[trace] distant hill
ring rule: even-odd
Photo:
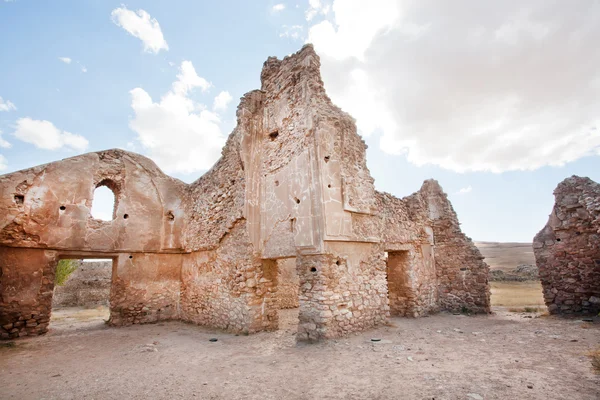
[[[507,272],[514,270],[518,266],[522,264],[535,265],[535,259],[531,243],[510,243],[488,242],[475,242],[475,244],[479,249],[485,258],[485,262],[493,269],[498,269]]]

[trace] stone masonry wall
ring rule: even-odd
[[[555,203],[547,224],[534,238],[533,246],[546,304],[550,313],[555,314],[591,313],[596,314],[600,312],[600,185],[588,178],[573,176],[561,182],[554,191]]]
[[[490,313],[489,268],[479,250],[470,239],[461,231],[457,216],[446,195],[437,181],[427,180],[423,185],[420,191],[422,196],[428,202],[429,216],[432,222],[435,247],[435,263],[438,282],[439,300],[440,308],[444,310],[461,312],[461,311]]]
[[[249,241],[245,219],[235,225],[222,241],[218,249],[212,251],[196,252],[186,256],[183,264],[181,288],[181,319],[191,322],[219,328],[238,333],[249,333],[264,330],[276,330],[278,321],[277,316],[277,269],[274,261],[262,260],[253,256],[252,245]]]
[[[0,265],[1,277],[0,294],[0,338],[5,339],[43,334],[47,332],[50,319],[52,294],[54,285],[54,270],[58,261],[55,252],[38,249],[29,249],[0,247]]]
[[[68,278],[63,286],[55,286],[52,303],[52,307],[71,307],[75,306],[84,307],[92,307],[102,305],[108,306],[109,302],[112,274],[113,261],[82,261],[76,260],[77,268]]]
[[[328,254],[299,257],[300,297],[300,307],[298,339],[311,341],[341,336],[353,332],[361,331],[383,323],[388,319],[389,311],[387,294],[386,267],[383,253],[378,245],[366,243],[358,245],[332,241],[327,247]]]

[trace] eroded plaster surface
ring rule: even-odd
[[[356,131],[354,119],[331,103],[321,82],[319,58],[309,44],[296,53],[281,60],[271,57],[263,64],[261,89],[249,92],[241,100],[237,110],[237,126],[230,135],[219,159],[212,169],[190,185],[164,175],[150,159],[118,149],[90,153],[0,177],[0,335],[5,338],[44,333],[48,328],[55,266],[59,259],[101,255],[115,259],[110,298],[111,324],[120,325],[177,319],[243,333],[278,329],[278,308],[299,306],[299,341],[336,337],[384,323],[389,314],[414,317],[441,310],[489,312],[488,268],[470,239],[461,232],[455,212],[437,181],[426,181],[418,192],[404,199],[376,191],[365,160],[366,145]],[[117,199],[113,221],[95,221],[90,214],[93,193],[98,184],[110,187]]]

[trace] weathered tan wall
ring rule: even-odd
[[[179,318],[180,278],[183,255],[175,254],[131,253],[133,254],[119,254],[116,259],[116,272],[113,277],[110,300],[110,324],[117,326],[177,319]]]
[[[262,330],[277,330],[277,269],[274,262],[253,257],[252,245],[249,241],[245,220],[240,220],[224,238],[219,247],[215,250],[196,252],[184,256],[181,287],[181,318],[194,323],[216,327],[234,332],[250,333]]]
[[[0,247],[0,338],[4,339],[46,333],[50,319],[52,292],[54,285],[54,271],[57,261],[56,252],[38,249]]]
[[[52,302],[52,307],[71,307],[75,306],[84,307],[92,307],[101,305],[108,306],[112,279],[112,261],[88,261],[72,260],[76,263],[77,268],[74,272],[70,274],[66,282],[61,286],[55,285]]]
[[[327,242],[327,254],[311,256],[299,256],[298,272],[300,279],[300,304],[298,340],[316,340],[342,336],[349,333],[364,330],[385,322],[389,314],[386,275],[386,266],[383,253],[378,245],[366,243]]]
[[[181,204],[185,184],[164,174],[149,160],[144,157],[120,150],[109,150],[104,152],[90,153],[6,175],[0,176],[0,245],[16,247],[30,247],[75,250],[112,251],[156,251],[182,249],[181,232],[184,226],[183,210]],[[90,213],[94,191],[97,185],[107,179],[113,182],[117,198],[116,217],[111,221],[94,220]],[[173,213],[173,219],[169,218],[168,213]]]
[[[547,224],[534,238],[533,246],[546,304],[550,313],[555,314],[589,313],[596,314],[600,312],[600,185],[587,178],[573,176],[560,183],[554,192],[555,204]]]
[[[439,310],[437,288],[437,281],[432,246],[428,244],[414,245],[387,246],[395,250],[388,250],[387,267],[388,293],[391,315],[398,316],[416,317],[426,315]]]

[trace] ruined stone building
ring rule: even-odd
[[[588,178],[573,176],[561,182],[554,191],[555,204],[545,227],[535,236],[533,246],[546,304],[550,313],[557,314],[590,313],[596,314],[600,312],[600,185]]]
[[[52,304],[55,265],[62,258],[113,258],[110,298],[110,323],[116,326],[176,319],[235,332],[248,333],[278,329],[278,308],[299,306],[298,340],[311,340],[336,337],[383,323],[390,316],[419,316],[440,310],[489,312],[488,267],[474,244],[461,232],[455,212],[437,181],[426,181],[417,193],[402,199],[376,191],[365,160],[365,144],[357,133],[355,121],[327,98],[320,76],[320,60],[309,44],[297,53],[281,60],[271,57],[265,62],[261,75],[262,87],[243,96],[237,110],[237,124],[213,168],[190,185],[165,175],[152,161],[140,155],[121,150],[94,152],[0,176],[0,336],[4,338],[46,333]],[[93,220],[90,211],[95,189],[101,185],[112,189],[116,199],[112,221]],[[294,274],[282,274],[280,268],[295,268]]]

